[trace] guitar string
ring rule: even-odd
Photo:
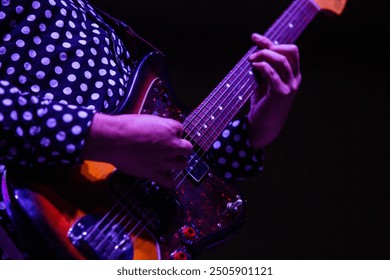
[[[251,71],[251,66],[248,60],[249,55],[256,51],[259,47],[255,46],[250,49],[250,50],[240,61],[235,67],[236,68],[240,69],[240,73],[239,73],[232,82],[231,78],[235,73],[237,71],[231,71],[234,73],[229,73],[225,78],[219,85],[215,91],[221,93],[219,99],[212,107],[214,108],[219,107],[221,103],[225,103],[225,101],[231,97],[231,94],[226,94],[230,89],[235,95],[239,95],[243,96],[249,92],[237,91],[237,88],[242,85],[244,87],[241,82],[247,77],[240,77],[243,73],[245,74]],[[193,127],[200,127],[200,123],[207,123],[207,120],[204,120],[204,118],[200,118],[202,119]],[[230,120],[229,115],[225,115],[225,119],[219,123],[225,127],[226,119]],[[216,110],[211,114],[207,113],[208,118],[207,119],[211,116],[216,116],[218,111],[218,109],[214,109]],[[213,140],[209,141],[211,137],[204,139],[211,145],[213,142]],[[283,29],[285,24],[278,23],[279,29]],[[250,97],[243,97],[244,104]],[[227,84],[232,84],[236,86],[226,88]],[[288,18],[284,20],[285,23],[292,20]],[[221,102],[219,101],[225,96],[225,100]],[[239,83],[236,82],[237,78],[241,79]],[[236,98],[230,98],[235,101],[237,96],[232,96]],[[191,133],[194,133],[198,131],[192,130]],[[296,7],[295,10],[300,8],[301,7]],[[249,75],[249,79],[253,78]],[[250,95],[254,92],[250,92],[249,95]],[[231,108],[233,106],[227,106]],[[187,135],[191,135],[190,133]],[[214,105],[219,104],[216,106]],[[249,89],[246,90],[249,91]]]
[[[219,87],[222,88],[223,86],[223,82],[222,85]],[[207,105],[208,104],[204,104],[204,106],[203,107]],[[241,64],[242,64],[242,63],[241,62]],[[203,156],[203,155],[202,154],[202,156]],[[178,178],[178,177],[177,176],[177,178]]]
[[[224,79],[224,80],[219,86],[220,91],[224,86],[224,81],[227,80],[227,81],[230,79]],[[188,175],[188,173],[178,185],[180,186],[182,182]],[[178,175],[175,179],[175,180],[181,175],[183,175],[180,171]],[[208,105],[206,101],[203,105],[203,107],[207,106]],[[239,64],[240,64],[241,67],[243,61],[241,60]],[[244,87],[249,81],[248,81],[241,87]],[[205,152],[204,153],[199,157],[203,157]],[[287,34],[292,34],[289,32],[287,32]],[[227,90],[226,89],[224,93],[226,93]],[[123,207],[123,209],[126,209],[126,207]],[[290,21],[290,19],[286,19],[289,21]],[[201,121],[199,123],[203,121],[201,118]],[[199,149],[197,152],[198,152],[201,150]],[[249,52],[252,52],[252,48],[251,51]],[[248,91],[249,89],[245,90]],[[271,29],[270,29],[271,31],[273,30]],[[256,49],[256,48],[257,47],[253,48]],[[231,78],[231,76],[228,77]],[[214,111],[217,112],[217,111],[218,110]],[[245,56],[246,57],[248,54]],[[276,32],[275,30],[274,32]],[[246,60],[245,62],[247,62]],[[241,79],[242,81],[242,78]],[[225,99],[226,101],[226,98]]]
[[[222,89],[223,86],[223,82],[221,87]],[[205,107],[207,104],[204,104]],[[242,63],[241,62],[241,64],[242,64]],[[226,90],[225,91],[226,93]],[[202,156],[203,156],[203,155],[202,154]]]

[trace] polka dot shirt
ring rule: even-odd
[[[60,165],[73,166],[82,162],[81,151],[95,112],[111,113],[125,96],[132,70],[129,62],[131,55],[113,28],[109,26],[86,0],[41,0],[33,1],[21,0],[17,1],[2,0],[0,8],[0,163],[11,166],[36,167],[56,166]],[[213,147],[209,156],[215,163],[217,168],[225,178],[229,180],[247,176],[262,168],[262,156],[254,154],[246,140],[245,120],[232,122]]]

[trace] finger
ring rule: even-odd
[[[265,49],[265,50],[260,51],[253,54],[249,57],[250,61],[253,62],[259,62],[264,61],[271,65],[277,71],[279,75],[285,83],[288,83],[294,78],[292,69],[289,61],[285,56],[274,51],[269,50]]]
[[[261,48],[269,48],[273,45],[274,45],[272,41],[266,37],[259,34],[258,33],[254,33],[251,38],[254,43]]]
[[[174,180],[171,169],[170,171],[163,172],[159,174],[158,175],[156,179],[155,178],[156,183],[160,185],[164,188],[173,188],[175,183],[174,184]]]
[[[276,92],[282,95],[286,95],[290,94],[291,91],[288,86],[284,83],[275,69],[267,62],[263,61],[264,62],[253,62],[252,64],[255,69],[260,72],[267,81],[268,84],[272,92]]]
[[[287,58],[291,66],[291,68],[293,72],[294,77],[297,76],[300,72],[300,61],[299,50],[297,46],[292,44],[286,44],[284,45],[275,45],[270,48],[270,50],[274,51],[283,55]]]
[[[178,156],[175,158],[170,162],[168,164],[171,169],[178,170],[182,170],[186,168],[187,168],[188,164],[188,157]]]
[[[180,137],[178,146],[176,149],[176,155],[179,156],[187,156],[191,155],[193,150],[193,146],[191,142],[187,140],[183,139],[181,139]]]

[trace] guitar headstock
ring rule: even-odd
[[[347,2],[347,0],[310,0],[316,3],[322,10],[326,10],[334,13],[338,15],[339,15],[342,13]]]

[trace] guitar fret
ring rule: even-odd
[[[258,50],[258,46],[253,46],[218,85],[204,101],[188,116],[184,123],[187,135],[203,149],[208,150],[222,132],[227,125],[238,112],[253,93],[257,86],[257,80],[253,74],[251,65],[248,59],[250,55]],[[265,35],[277,44],[293,43],[300,34],[319,11],[318,6],[309,0],[295,0],[287,9],[267,31]]]

